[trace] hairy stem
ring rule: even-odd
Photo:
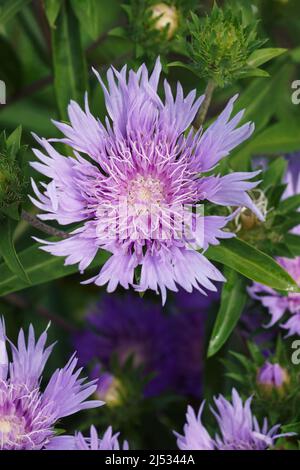
[[[205,91],[205,97],[203,102],[196,116],[193,124],[196,129],[199,129],[203,124],[205,120],[211,101],[214,90],[216,86],[213,80],[209,80]]]
[[[24,220],[29,224],[35,228],[49,235],[50,235],[65,239],[69,237],[69,234],[63,231],[54,228],[46,224],[41,221],[34,215],[22,209],[21,218]]]

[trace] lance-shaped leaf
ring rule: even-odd
[[[49,24],[51,28],[55,28],[56,27],[55,23],[59,13],[62,4],[61,0],[44,0],[44,5],[45,13],[49,22]]]
[[[31,286],[38,285],[73,274],[78,272],[78,266],[74,265],[64,266],[64,258],[53,256],[41,250],[36,244],[19,253],[19,258],[31,281]],[[0,266],[0,296],[18,291],[28,287],[28,283],[27,283],[15,274],[12,274],[6,265],[3,262]],[[89,269],[96,268],[100,269],[101,267],[109,257],[109,252],[101,251],[91,264]]]
[[[252,67],[258,67],[263,64],[278,56],[282,55],[283,53],[287,51],[287,49],[281,48],[263,48],[253,52],[250,56],[247,61],[247,64]]]
[[[280,184],[280,183],[283,179],[287,166],[287,161],[283,158],[275,158],[269,165],[267,169],[264,173],[263,176],[263,180],[261,184],[261,187],[265,190],[272,186]]]
[[[300,292],[298,285],[284,269],[272,258],[266,254],[258,250],[243,240],[237,238],[233,238],[222,241],[220,245],[210,247],[206,254],[209,259],[224,264],[248,278],[256,282],[260,283],[278,290],[289,292]]]
[[[62,4],[60,11],[56,20],[56,27],[52,29],[52,43],[53,57],[54,79],[54,85],[59,112],[62,119],[67,119],[67,107],[71,99],[73,99],[78,102],[82,102],[84,94],[87,89],[87,75],[86,64],[81,42],[79,25],[78,20],[72,8],[69,0],[65,0]]]
[[[226,342],[237,323],[244,308],[247,299],[246,286],[246,280],[235,271],[225,267],[224,274],[226,281],[222,290],[220,307],[217,316],[213,329],[209,344],[207,356],[210,357],[217,353],[222,346]]]
[[[298,194],[288,197],[288,198],[281,201],[277,209],[277,211],[283,214],[296,210],[300,207],[300,194]]]
[[[285,235],[285,237],[284,241],[290,251],[294,257],[296,257],[300,256],[300,236],[296,234],[289,233]]]
[[[16,252],[13,241],[13,221],[9,218],[1,219],[0,224],[0,253],[2,256],[9,271],[21,282],[26,286],[30,285],[30,280]],[[4,270],[4,272],[6,267],[2,266]]]
[[[15,16],[23,7],[30,3],[31,0],[2,0],[0,4],[0,24],[4,24],[5,23]]]

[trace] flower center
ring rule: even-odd
[[[9,415],[5,416],[0,416],[0,449],[5,448],[5,444],[11,445],[16,444],[21,440],[23,435],[24,435],[25,431],[23,420],[14,415]]]
[[[164,200],[163,187],[161,181],[155,178],[151,177],[145,177],[140,175],[135,178],[129,183],[128,197],[128,201],[130,205],[140,204],[149,206],[150,205],[155,205],[159,204]]]

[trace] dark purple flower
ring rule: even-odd
[[[174,385],[175,389],[179,394],[190,395],[199,398],[202,392],[203,378],[204,335],[207,312],[200,308],[199,310],[182,312],[177,316],[172,318],[174,333],[174,353],[176,360],[176,371]]]
[[[273,446],[275,440],[280,437],[290,435],[292,433],[276,434],[281,425],[276,425],[268,430],[268,424],[265,418],[261,428],[251,410],[251,403],[252,397],[248,398],[244,404],[237,391],[233,388],[232,395],[232,404],[221,395],[214,400],[217,411],[212,408],[210,408],[218,424],[220,430],[220,434],[216,434],[215,438],[211,437],[204,426],[201,421],[201,417],[204,406],[204,401],[201,406],[197,417],[194,411],[189,405],[186,416],[187,422],[184,427],[184,434],[181,435],[175,432],[179,449],[184,450],[265,450]]]
[[[78,263],[81,273],[88,267],[99,250],[110,251],[111,256],[96,276],[89,281],[101,286],[107,284],[107,292],[113,292],[119,284],[127,289],[131,286],[142,293],[148,289],[161,292],[164,303],[168,290],[177,291],[179,285],[190,293],[193,289],[215,291],[214,281],[224,281],[222,274],[204,255],[207,246],[219,244],[219,239],[235,236],[224,229],[230,217],[222,216],[206,216],[198,212],[191,218],[191,205],[209,202],[217,205],[247,207],[262,220],[262,215],[246,192],[257,186],[258,182],[249,182],[258,172],[234,172],[221,176],[215,169],[223,158],[253,133],[253,123],[246,123],[237,128],[243,116],[243,110],[230,119],[237,96],[232,98],[215,122],[205,130],[194,131],[191,125],[204,97],[197,98],[195,89],[185,97],[179,83],[175,99],[167,80],[164,84],[165,100],[161,99],[157,91],[161,69],[159,59],[150,77],[145,65],[127,74],[126,66],[119,72],[112,67],[107,73],[108,89],[95,70],[104,93],[108,116],[104,125],[90,113],[87,98],[84,111],[73,100],[68,107],[70,124],[54,122],[64,135],[64,139],[55,139],[67,144],[74,153],[74,157],[65,157],[57,152],[48,140],[36,138],[47,154],[33,150],[40,162],[31,163],[34,168],[51,180],[48,184],[42,183],[42,193],[33,180],[33,189],[36,197],[30,200],[45,213],[39,216],[44,220],[55,220],[62,225],[81,222],[81,226],[72,232],[69,238],[56,242],[42,241],[44,250],[58,256],[65,256],[67,265]],[[137,267],[140,271],[136,282]],[[182,234],[183,223],[186,230]]]
[[[121,366],[131,355],[134,366],[142,366],[146,374],[155,374],[144,390],[147,395],[155,395],[171,386],[176,365],[173,353],[173,335],[167,318],[163,315],[161,306],[144,300],[136,296],[127,294],[123,297],[104,296],[95,306],[87,318],[89,328],[76,336],[75,344],[81,363],[86,364],[92,361],[98,362],[109,372],[113,355],[116,355]],[[103,384],[100,379],[98,388],[100,395],[109,391],[113,392],[109,385],[114,385],[112,376],[108,375]]]
[[[19,331],[17,347],[9,341],[13,360],[9,362],[6,346],[5,322],[0,320],[0,450],[37,450],[42,449],[54,439],[55,433],[54,425],[62,418],[71,415],[81,410],[99,406],[104,403],[96,400],[90,401],[85,400],[96,391],[95,381],[87,382],[82,378],[78,378],[82,369],[76,369],[77,361],[74,354],[64,368],[56,370],[42,392],[41,385],[41,377],[46,363],[53,349],[53,344],[45,349],[47,338],[46,330],[36,342],[33,327],[30,325],[27,346],[23,330]]]

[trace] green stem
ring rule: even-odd
[[[211,101],[214,90],[216,87],[216,85],[214,81],[210,79],[207,84],[207,86],[205,92],[205,97],[203,102],[197,114],[193,124],[196,129],[199,129],[203,124],[205,120]]]
[[[32,226],[37,229],[49,235],[50,235],[65,239],[69,237],[69,234],[63,231],[56,229],[55,228],[48,225],[39,220],[35,215],[31,214],[24,210],[22,210],[21,217],[24,220]]]

